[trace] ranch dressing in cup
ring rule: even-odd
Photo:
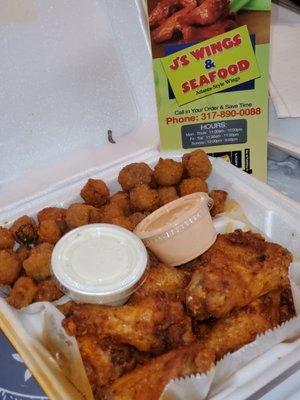
[[[216,240],[217,234],[213,225],[209,210],[213,203],[207,194],[198,192],[182,197],[169,203],[155,211],[139,223],[135,230],[135,232],[144,242],[149,249],[163,262],[174,267],[185,263],[195,258],[205,252]]]
[[[115,306],[124,304],[132,293],[138,288],[143,281],[148,262],[148,255],[145,247],[140,239],[130,231],[114,225],[106,224],[91,224],[74,229],[60,239],[53,251],[51,263],[52,273],[60,289],[75,301],[79,302],[111,305]]]

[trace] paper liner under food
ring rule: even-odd
[[[170,382],[165,388],[160,400],[190,400],[194,399],[201,400],[205,400],[210,389],[214,376],[215,372],[215,368],[213,368],[206,374],[197,374],[191,377],[175,379]]]
[[[51,304],[50,304],[44,314],[44,320],[42,340],[44,345],[57,362],[64,374],[83,395],[86,400],[93,400],[94,398],[87,376],[79,350],[77,342],[75,338],[68,335],[62,326],[62,323],[64,316],[58,309]]]
[[[300,261],[295,260],[291,265],[289,269],[289,276],[294,304],[295,310],[298,315],[300,314]]]
[[[234,378],[230,381],[228,380],[243,368],[247,366],[251,369],[251,362],[258,357],[265,353],[273,347],[278,344],[300,336],[300,316],[297,316],[276,328],[268,331],[264,334],[260,335],[252,342],[233,353],[229,354],[217,363],[215,368],[211,370],[208,374],[200,374],[173,380],[167,385],[163,394],[160,400],[195,400],[212,399],[216,400],[223,397],[226,392],[226,388],[229,387],[231,392],[235,389]],[[223,392],[219,398],[217,394]],[[299,349],[300,342],[296,345]]]

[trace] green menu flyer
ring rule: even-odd
[[[268,69],[270,17],[271,0],[201,0],[148,0],[148,12],[153,60],[153,66],[160,134],[162,151],[186,150],[191,151],[197,148],[201,148],[211,155],[217,157],[222,157],[238,167],[262,180],[266,180],[267,160],[268,97]]]

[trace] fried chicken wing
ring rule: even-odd
[[[206,262],[193,273],[191,281],[187,289],[186,304],[191,315],[199,320],[203,320],[211,316],[218,318],[226,316],[230,311],[243,307],[259,297],[275,289],[284,288],[289,285],[288,268],[292,258],[291,253],[278,244],[268,242],[259,234],[255,234],[250,231],[245,233],[237,229],[234,233],[219,235],[214,245],[200,258]]]
[[[130,299],[130,303],[133,303],[143,298],[159,294],[164,295],[171,300],[175,300],[184,301],[185,297],[185,290],[190,280],[190,275],[188,272],[163,264],[159,263],[150,267],[148,274],[144,282],[140,288],[132,295]]]
[[[188,6],[192,6],[196,7],[197,5],[197,1],[195,0],[162,0],[157,2],[157,4],[151,12],[150,11],[149,17],[149,21],[150,27],[154,26],[159,25],[175,11],[180,6],[184,7]]]
[[[275,327],[279,322],[279,308],[280,292],[277,291],[261,297],[248,305],[238,310],[233,311],[227,318],[216,320],[209,324],[204,335],[200,340],[204,347],[213,349],[216,353],[216,357],[220,360],[226,353],[232,352],[249,343],[255,340],[256,336],[266,331]]]
[[[230,0],[204,0],[199,6],[195,8],[189,13],[182,18],[182,22],[189,25],[202,25],[204,26],[213,24],[221,18],[227,16],[230,12]]]
[[[173,350],[163,355],[153,359],[148,363],[144,365],[136,367],[133,371],[126,374],[114,382],[110,387],[96,395],[96,399],[111,400],[155,400],[159,399],[167,383],[172,379],[196,373],[202,373],[206,372],[212,367],[215,357],[214,352],[210,349],[204,348],[198,343],[194,343],[189,346]]]
[[[161,353],[175,346],[190,343],[193,339],[190,319],[185,314],[183,306],[180,302],[173,302],[157,297],[150,297],[142,300],[136,304],[117,307],[110,307],[94,305],[76,305],[71,308],[70,315],[63,322],[63,326],[70,335],[78,336],[87,334],[91,335],[95,335],[99,338],[111,337],[120,342],[125,344],[129,344],[141,351],[156,353]],[[173,332],[176,327],[176,334]]]
[[[112,381],[118,378],[135,367],[136,363],[134,356],[134,349],[130,346],[121,344],[116,342],[110,338],[99,340],[94,336],[85,336],[76,337],[80,352],[87,374],[91,386],[94,393],[100,388],[108,384]]]
[[[280,318],[280,324],[284,323],[285,322],[292,318],[296,315],[293,298],[290,286],[289,288],[285,289],[281,292],[279,308]]]
[[[187,42],[202,41],[207,40],[211,38],[231,30],[237,27],[237,23],[233,19],[228,18],[224,19],[217,20],[214,24],[207,26],[202,26],[182,25],[183,42]]]
[[[153,38],[154,42],[159,43],[166,41],[171,39],[176,32],[181,31],[182,27],[181,21],[182,17],[183,17],[189,14],[195,7],[192,5],[193,6],[188,6],[176,12],[171,16],[164,21],[160,26],[153,30]]]

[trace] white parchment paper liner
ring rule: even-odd
[[[291,265],[289,271],[289,275],[291,287],[294,303],[295,309],[297,314],[300,314],[300,261],[297,261],[297,256],[296,259]]]

